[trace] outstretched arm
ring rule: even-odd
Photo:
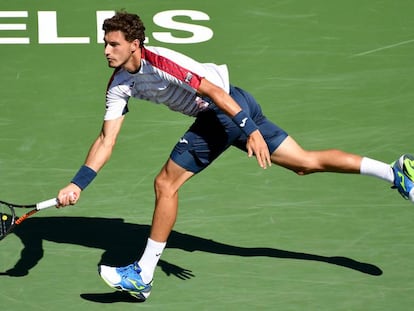
[[[104,121],[101,131],[99,135],[90,148],[84,164],[81,168],[78,173],[68,185],[59,191],[58,195],[59,205],[60,206],[74,205],[79,199],[81,191],[87,186],[90,176],[94,176],[105,164],[109,159],[112,153],[114,147],[124,119],[124,115],[116,119]]]
[[[240,126],[247,124],[245,118],[249,118],[246,113],[245,115],[241,108],[233,98],[222,89],[205,79],[203,79],[200,84],[198,91],[201,95],[205,95],[212,99],[214,103]],[[266,167],[271,165],[270,154],[267,145],[258,129],[254,129],[251,133],[248,133],[247,145],[246,146],[249,157],[255,155],[259,165],[265,169]],[[236,122],[238,117],[242,119],[241,122]]]

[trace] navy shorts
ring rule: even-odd
[[[189,171],[196,173],[200,172],[210,164],[224,151],[230,146],[234,146],[246,152],[246,147],[247,137],[233,121],[223,112],[218,107],[214,107],[198,114],[195,121],[184,135],[175,146],[171,153],[170,157],[175,163]],[[254,98],[247,92],[231,85],[230,90],[230,95],[252,119],[258,127],[266,142],[271,154],[283,142],[288,135],[285,131],[267,119],[263,114],[261,108]]]

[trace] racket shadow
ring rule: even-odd
[[[98,265],[103,264],[113,266],[123,266],[131,263],[141,255],[137,250],[143,250],[151,227],[146,225],[127,223],[122,219],[82,217],[35,217],[28,219],[15,229],[14,233],[21,241],[23,245],[20,258],[13,267],[0,275],[17,277],[27,275],[31,269],[37,265],[44,255],[43,241],[72,244],[104,250]],[[246,257],[268,257],[322,262],[339,266],[374,276],[382,275],[382,269],[372,264],[360,262],[347,257],[339,256],[330,257],[270,248],[251,248],[235,246],[196,236],[172,231],[166,247],[184,250],[190,252],[199,251],[217,254]],[[174,276],[182,280],[186,280],[195,277],[191,270],[179,266],[160,259],[159,266],[167,276]],[[128,296],[112,293],[107,294],[82,294],[81,297],[88,300],[104,303],[131,300]]]

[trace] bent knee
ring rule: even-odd
[[[291,169],[294,172],[298,175],[302,176],[306,175],[320,171],[322,170],[316,168],[312,166],[301,166],[299,167],[295,167]]]
[[[195,174],[185,170],[177,165],[171,161],[169,161],[166,166],[163,167],[158,175],[154,178],[154,189],[157,196],[166,196],[170,197],[175,195],[178,191],[181,186],[190,178]]]
[[[154,190],[157,196],[157,197],[162,196],[172,196],[177,190],[173,185],[172,181],[169,179],[167,175],[162,172],[161,172],[155,177],[154,182]]]
[[[284,166],[291,170],[295,173],[302,176],[305,175],[312,174],[312,173],[325,171],[327,169],[324,161],[319,156],[318,152],[306,151],[302,156],[291,163]]]

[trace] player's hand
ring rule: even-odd
[[[255,155],[258,163],[261,168],[265,169],[269,166],[271,166],[271,162],[269,150],[267,145],[264,139],[259,130],[255,130],[257,131],[252,132],[250,136],[248,137],[246,146],[249,158]]]
[[[81,189],[76,185],[72,183],[71,183],[59,191],[57,198],[58,199],[58,203],[57,208],[76,204],[80,197]]]

